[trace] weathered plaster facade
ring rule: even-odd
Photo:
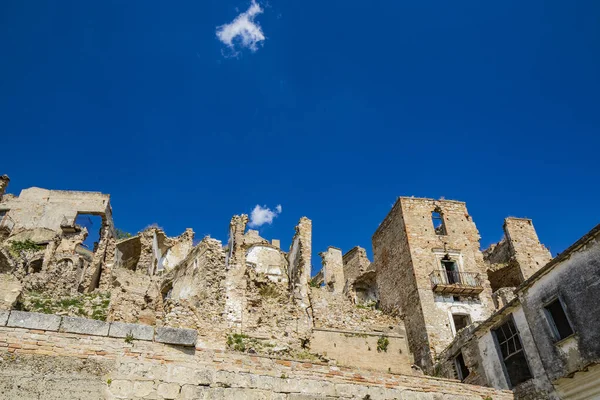
[[[600,281],[598,275],[600,268],[600,224],[555,259],[540,268],[517,288],[512,290],[512,300],[504,300],[504,306],[486,321],[463,331],[439,357],[438,369],[446,376],[456,376],[456,357],[461,354],[469,373],[465,382],[513,390],[519,399],[588,399],[600,397],[600,380],[597,375],[600,358],[600,330],[596,326],[600,312],[596,287]],[[517,339],[521,346],[524,359],[519,368],[503,360],[503,355],[498,346],[497,329],[509,320],[513,321],[518,333]]]

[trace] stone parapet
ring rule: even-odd
[[[195,345],[198,336],[198,332],[193,329],[184,329],[165,327],[161,327],[156,329],[156,334],[155,339],[157,342],[169,344],[188,346],[189,345]]]
[[[31,329],[43,330],[58,331],[61,321],[61,317],[56,315],[30,312],[15,311],[11,311],[7,324],[10,327],[26,328]]]
[[[64,332],[73,333],[85,334],[99,336],[108,336],[109,332],[110,323],[102,321],[88,319],[84,318],[74,317],[62,317],[62,321],[60,330]]]
[[[197,330],[177,328],[165,328],[157,327],[155,336],[155,327],[147,325],[116,322],[109,323],[107,322],[84,318],[18,311],[0,311],[0,326],[7,326],[11,328],[25,328],[39,331],[72,333],[93,336],[120,338],[130,338],[136,340],[149,341],[186,346],[196,346]]]
[[[150,326],[146,325],[126,323],[114,322],[110,324],[108,336],[118,338],[125,338],[130,337],[137,340],[147,340],[151,341],[154,337],[154,328]]]

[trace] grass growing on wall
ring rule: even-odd
[[[389,344],[389,339],[385,336],[380,336],[377,342],[377,352],[387,352],[387,351]]]
[[[106,321],[110,300],[110,293],[97,292],[86,294],[79,294],[68,296],[55,297],[33,291],[24,293],[18,305],[18,309],[24,311],[83,317],[102,321]]]

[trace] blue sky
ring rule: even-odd
[[[251,7],[250,1],[37,1],[5,0],[0,3],[0,122],[2,142],[0,172],[11,176],[10,192],[18,193],[25,186],[110,192],[116,226],[133,233],[154,222],[174,236],[191,226],[199,237],[208,234],[225,241],[231,215],[251,212],[257,203],[283,212],[259,229],[265,238],[281,238],[283,247],[288,247],[297,221],[303,214],[313,220],[313,256],[331,244],[345,251],[358,244],[371,250],[370,238],[398,195],[464,200],[480,231],[484,248],[501,238],[504,216],[532,217],[541,239],[556,255],[600,221],[598,166],[600,119],[600,3],[596,1],[389,1],[385,2],[272,0],[256,3],[261,10],[229,27],[232,48],[216,35]],[[313,259],[314,270],[320,268],[320,259]]]

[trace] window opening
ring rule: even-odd
[[[454,326],[455,328],[455,332],[457,332],[462,329],[466,327],[470,324],[470,317],[469,315],[461,314],[452,314]]]
[[[448,284],[460,283],[457,264],[456,261],[450,259],[449,255],[445,255],[441,261],[442,269],[445,273]]]
[[[434,229],[434,232],[438,235],[447,235],[446,230],[442,212],[438,209],[437,209],[433,211],[431,216]]]
[[[87,229],[88,234],[82,244],[85,248],[93,252],[96,250],[96,247],[100,239],[100,236],[102,224],[102,217],[98,215],[88,214],[77,214],[75,221],[75,225],[78,225]]]
[[[510,382],[513,387],[532,378],[531,374],[522,345],[519,334],[515,326],[512,317],[509,320],[494,331],[503,360]]]
[[[459,353],[456,357],[454,361],[455,361],[455,365],[457,376],[457,377],[460,381],[464,381],[465,378],[469,376],[470,372],[465,363],[462,353]]]
[[[545,312],[548,319],[554,335],[557,340],[561,340],[570,336],[574,333],[563,306],[560,300],[557,298],[549,304],[545,306]]]

